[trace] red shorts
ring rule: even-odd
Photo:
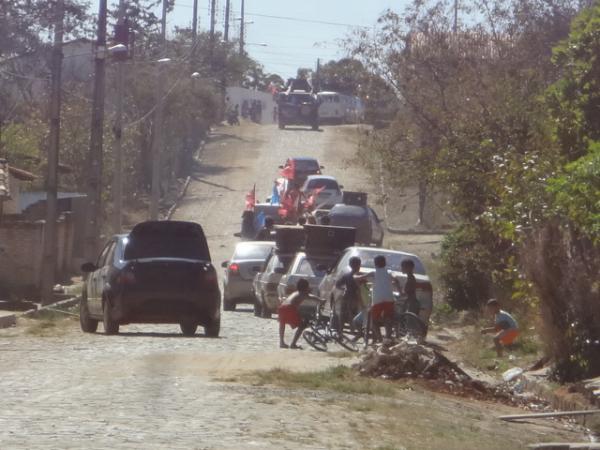
[[[395,312],[394,303],[392,300],[387,302],[383,302],[375,304],[371,308],[371,314],[372,320],[376,321],[389,320],[393,319]]]
[[[500,332],[496,335],[500,343],[505,346],[512,344],[515,340],[519,334],[519,330],[517,329],[508,329],[506,330],[499,330]]]
[[[301,326],[302,320],[298,310],[294,305],[288,304],[284,304],[278,307],[278,319],[280,323],[287,324],[294,328]]]

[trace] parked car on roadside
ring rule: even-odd
[[[265,262],[275,245],[275,242],[269,241],[246,241],[237,244],[231,259],[223,262],[222,266],[225,270],[223,282],[223,308],[226,312],[235,310],[237,304],[244,303],[255,305],[256,299],[253,292],[252,282],[256,274],[261,271]]]
[[[419,257],[413,254],[397,251],[385,249],[369,247],[360,247],[356,246],[347,248],[336,263],[322,280],[319,286],[319,297],[326,302],[323,307],[323,315],[329,317],[334,303],[338,301],[343,294],[342,290],[336,288],[336,283],[349,269],[349,261],[351,257],[356,256],[361,259],[361,273],[364,274],[375,271],[374,258],[379,255],[383,255],[386,259],[388,269],[398,280],[402,287],[406,280],[406,275],[401,272],[401,262],[406,259],[411,259],[414,263],[414,272],[417,283],[417,298],[420,303],[430,303],[432,298],[432,286],[424,266]]]
[[[270,318],[272,314],[276,312],[279,306],[279,302],[277,293],[277,289],[280,279],[287,271],[297,252],[303,248],[305,241],[305,228],[297,226],[281,226],[275,226],[275,245],[265,262],[263,269],[254,277],[253,284],[253,291],[256,298],[254,305],[254,315],[261,317]]]
[[[306,239],[303,251],[298,252],[285,275],[283,275],[279,283],[278,290],[279,303],[284,301],[286,297],[294,291],[297,283],[301,278],[308,281],[313,293],[317,293],[320,282],[330,268],[336,261],[343,250],[355,244],[355,229],[344,227],[313,225],[306,224],[304,228],[306,235]]]
[[[356,228],[356,243],[359,245],[374,245],[379,247],[383,244],[384,234],[384,230],[381,224],[381,221],[373,209],[367,206],[361,206],[342,204],[336,204],[328,213],[330,225],[350,227]]]
[[[307,178],[301,189],[302,192],[306,198],[312,195],[315,190],[320,190],[317,195],[314,203],[317,208],[326,208],[342,202],[343,200],[343,194],[342,192],[343,186],[338,184],[337,180],[333,176],[319,175],[310,175]]]
[[[96,332],[99,320],[103,322],[105,334],[118,334],[120,325],[132,323],[179,323],[183,335],[193,336],[199,325],[204,327],[206,336],[218,337],[220,329],[220,311],[221,295],[215,269],[211,263],[210,253],[202,227],[197,223],[177,221],[150,221],[137,224],[129,234],[116,235],[109,239],[95,263],[89,262],[82,265],[82,271],[87,274],[80,304],[80,322],[83,332]]]
[[[295,256],[286,274],[281,277],[277,290],[279,302],[283,302],[287,296],[294,292],[296,288],[296,283],[301,279],[306,279],[309,283],[312,293],[317,294],[319,285],[322,279],[327,273],[328,268],[336,261],[337,255],[308,255],[304,252],[298,252]]]
[[[296,252],[280,252],[273,250],[270,255],[265,264],[264,270],[259,273],[257,273],[253,281],[253,291],[256,298],[254,305],[254,314],[259,317],[270,318],[272,314],[276,312],[279,306],[279,299],[277,289],[282,276],[287,273],[289,267],[295,256]]]

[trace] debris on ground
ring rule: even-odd
[[[494,385],[473,378],[462,369],[454,362],[450,360],[439,351],[425,344],[421,344],[407,340],[403,340],[398,343],[389,343],[378,344],[365,350],[355,367],[361,375],[394,380],[410,378],[421,381],[430,389],[463,397],[481,400],[490,400],[512,405],[523,406],[531,410],[539,411],[546,410],[548,403],[531,392],[524,392],[524,384],[521,376],[523,372],[520,368],[512,371],[504,382]]]

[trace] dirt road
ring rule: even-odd
[[[404,449],[522,448],[526,442],[575,438],[573,433],[555,426],[500,424],[494,417],[514,409],[407,389],[397,398],[383,398],[370,395],[252,385],[241,374],[254,370],[278,368],[303,371],[323,369],[346,361],[308,350],[298,351],[277,349],[276,321],[255,318],[249,310],[223,313],[221,339],[181,338],[178,326],[162,325],[124,326],[119,336],[83,335],[74,320],[64,323],[59,330],[43,337],[25,333],[22,328],[0,331],[0,448],[46,448],[241,449],[246,448],[269,449]],[[201,166],[174,218],[200,222],[207,232],[215,266],[230,256],[235,240],[233,233],[239,231],[244,194],[256,183],[259,195],[267,195],[278,166],[289,155],[315,155],[347,188],[372,190],[367,177],[347,161],[353,156],[352,129],[336,126],[317,132],[245,125],[238,129],[220,128],[202,156]]]

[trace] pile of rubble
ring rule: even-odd
[[[387,379],[411,378],[442,379],[446,381],[461,382],[471,378],[454,363],[449,360],[439,352],[430,347],[406,340],[403,340],[393,345],[385,344],[379,344],[366,350],[356,368],[364,375],[374,377],[381,377]]]
[[[388,344],[379,344],[366,350],[362,355],[360,360],[355,366],[361,375],[394,380],[409,378],[424,381],[429,389],[469,398],[491,400],[513,405],[526,406],[531,409],[543,408],[539,399],[526,398],[516,395],[513,384],[508,382],[493,386],[472,377],[456,364],[434,348],[411,341],[402,340],[398,343]]]

